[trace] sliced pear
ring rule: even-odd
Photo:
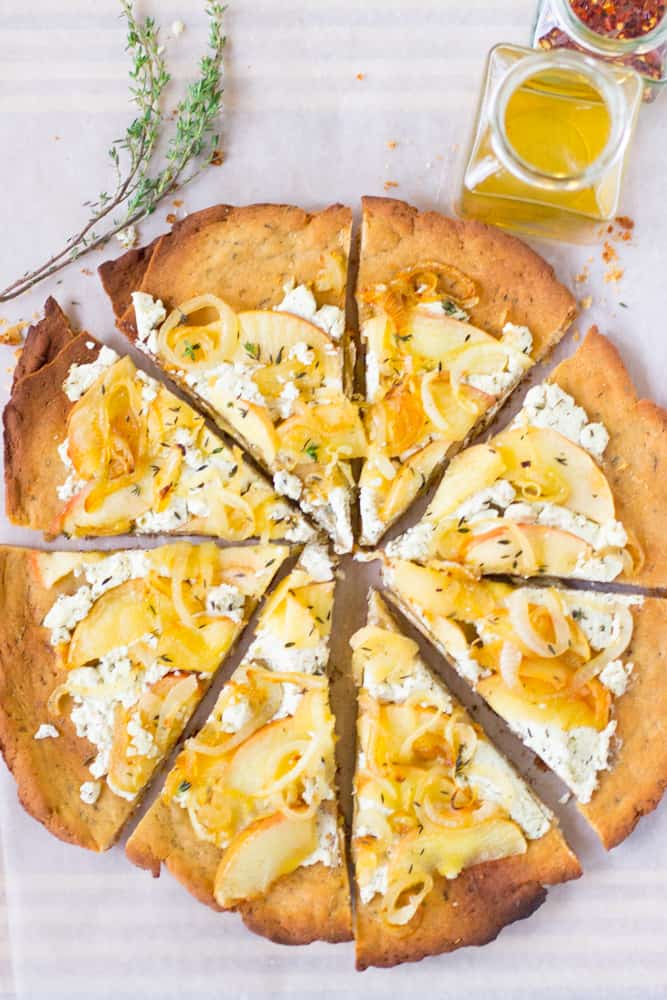
[[[514,525],[502,524],[485,533],[472,537],[465,551],[465,564],[477,573],[501,573],[529,576],[537,573],[552,576],[572,576],[579,559],[590,559],[594,554],[590,545],[578,536],[556,528],[539,525]]]
[[[226,852],[216,872],[214,887],[215,899],[222,908],[230,908],[242,901],[252,899],[266,892],[277,879],[296,870],[317,847],[317,825],[315,816],[304,819],[288,818],[280,813],[257,821],[249,826],[236,837]]]
[[[614,500],[608,481],[589,453],[556,431],[548,428],[515,428],[502,433],[494,439],[494,445],[501,453],[506,466],[505,478],[516,485],[523,482],[532,483],[543,472],[550,472],[565,486],[566,494],[556,502],[599,523],[605,523],[615,517]]]
[[[500,452],[490,445],[482,444],[466,449],[453,459],[428,509],[427,516],[431,519],[437,521],[450,515],[467,499],[477,492],[493,484],[497,479],[502,478],[506,467]]]

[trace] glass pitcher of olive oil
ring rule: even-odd
[[[595,241],[601,223],[613,218],[618,212],[621,183],[630,142],[642,96],[641,77],[631,68],[606,65],[578,53],[561,51],[546,53],[502,43],[490,52],[473,138],[465,167],[458,210],[464,215],[535,236],[583,243]]]

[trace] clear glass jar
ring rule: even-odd
[[[489,53],[473,137],[464,170],[461,193],[457,208],[460,214],[542,238],[584,243],[597,241],[601,225],[618,214],[622,178],[630,141],[642,95],[642,80],[633,69],[605,64],[575,52],[557,51],[546,53],[501,43]]]
[[[580,51],[622,66],[628,66],[639,72],[644,84],[644,100],[653,100],[662,87],[667,83],[667,12],[652,30],[632,38],[620,38],[594,31],[574,11],[570,0],[539,0],[532,35],[533,47],[549,50],[566,48]]]

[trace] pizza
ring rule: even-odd
[[[7,514],[14,523],[44,531],[47,536],[98,536],[130,533],[210,535],[234,542],[254,537],[303,542],[314,534],[301,515],[246,461],[238,447],[231,448],[207,427],[204,418],[153,378],[135,367],[131,359],[103,346],[85,332],[75,334],[54,299],[47,301],[44,318],[29,331],[4,416]]]
[[[352,212],[340,205],[312,215],[288,206],[258,205],[245,208],[218,207],[189,217],[164,236],[140,259],[135,251],[100,268],[102,280],[115,308],[119,329],[154,360],[224,431],[229,433],[271,474],[276,490],[294,501],[330,535],[338,552],[350,551],[353,544],[351,512],[355,492],[351,461],[365,454],[366,440],[358,407],[349,399],[351,356],[344,314]]]
[[[608,849],[625,839],[642,816],[656,807],[667,784],[667,748],[662,737],[667,700],[664,677],[667,660],[667,601],[661,598],[568,589],[558,586],[534,586],[480,578],[455,563],[434,562],[427,566],[402,560],[388,560],[384,569],[384,580],[398,606],[432,641],[458,672],[508,725],[513,732],[561,778]]]
[[[364,359],[368,451],[360,476],[361,545],[374,545],[461,446],[485,426],[528,371],[558,343],[575,315],[575,301],[544,260],[519,240],[478,222],[453,220],[432,212],[421,213],[401,201],[364,197],[360,258],[356,292]]]
[[[287,547],[271,544],[221,549],[211,542],[196,544],[179,542],[149,550],[120,550],[109,552],[50,552],[8,547],[0,548],[2,624],[0,632],[0,747],[17,783],[19,798],[27,811],[63,840],[100,852],[111,846],[139,802],[157,766],[173,746],[278,569],[289,554]]]
[[[547,576],[606,582],[616,580],[649,586],[664,585],[667,580],[667,552],[655,514],[667,499],[667,481],[660,471],[667,462],[667,414],[652,403],[639,400],[617,352],[605,338],[593,329],[573,357],[559,365],[547,381],[530,389],[517,416],[509,426],[485,443],[475,445],[460,453],[451,463],[422,520],[388,547],[390,555],[426,563],[434,559],[455,562],[479,574],[511,574],[524,577]]]
[[[552,814],[537,798],[449,691],[421,660],[417,644],[401,632],[378,593],[371,593],[367,624],[351,638],[353,671],[359,690],[357,764],[354,782],[355,805],[352,846],[358,895],[355,934],[358,969],[372,965],[389,966],[493,939],[506,924],[529,915],[544,901],[547,886],[580,876],[579,862],[566,843]]]
[[[337,941],[350,939],[351,915],[342,825],[337,802],[334,721],[329,704],[327,669],[334,589],[334,569],[324,546],[307,545],[295,569],[278,585],[262,610],[252,645],[224,687],[200,732],[186,743],[168,776],[160,796],[128,840],[127,853],[132,861],[158,875],[163,863],[195,896],[216,910],[238,910],[249,928],[282,943],[304,943],[317,939]]]

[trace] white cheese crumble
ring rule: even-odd
[[[503,511],[511,504],[515,497],[515,489],[507,480],[499,479],[493,485],[475,493],[460,505],[451,515],[453,519],[471,522],[477,519],[484,519],[491,517],[498,516],[498,509]]]
[[[293,345],[288,352],[288,360],[295,360],[303,366],[308,366],[312,364],[315,358],[315,353],[305,342],[301,341]]]
[[[295,475],[284,470],[278,470],[273,477],[273,486],[278,493],[294,500],[298,500],[301,496],[302,488],[301,480]]]
[[[445,712],[451,712],[452,704],[450,696],[441,685],[437,683],[430,673],[421,662],[418,661],[410,666],[408,673],[395,682],[384,682],[376,683],[369,668],[364,671],[364,686],[372,697],[379,701],[400,704],[404,702],[415,692],[425,692],[431,702],[439,704]]]
[[[478,740],[470,766],[466,773],[468,783],[477,789],[482,798],[494,802],[507,810],[510,816],[522,829],[529,839],[538,839],[547,832],[552,822],[552,817],[548,810],[536,799],[526,784],[516,773],[504,757],[487,740]]]
[[[367,544],[376,544],[386,529],[386,525],[379,516],[379,494],[369,486],[362,486],[359,491],[359,501],[363,539]]]
[[[142,385],[141,393],[144,406],[148,407],[157,396],[160,386],[157,381],[139,369],[136,369],[136,375],[137,379]]]
[[[353,548],[353,539],[350,508],[350,495],[348,490],[343,487],[334,487],[329,494],[329,506],[332,513],[335,527],[336,550],[346,552]]]
[[[343,336],[345,327],[345,319],[343,311],[335,306],[325,305],[318,309],[316,300],[311,290],[307,286],[302,284],[294,287],[293,282],[284,286],[285,297],[278,305],[274,307],[274,311],[287,312],[307,320],[317,326],[337,341]]]
[[[547,502],[528,503],[519,502],[510,504],[504,512],[504,517],[522,523],[537,524],[557,528],[582,538],[597,552],[610,548],[622,549],[627,543],[627,535],[623,523],[613,520],[599,524],[563,506]]]
[[[333,579],[334,568],[328,552],[325,546],[317,543],[311,543],[303,551],[300,558],[300,565],[309,576],[317,582],[327,582]]]
[[[368,881],[363,884],[359,882],[359,892],[362,903],[367,904],[376,894],[385,895],[388,888],[388,869],[387,865],[381,865],[374,869]]]
[[[545,428],[551,428],[585,449],[597,460],[601,460],[609,440],[609,435],[603,424],[589,422],[587,413],[571,396],[554,383],[543,383],[530,389],[525,398],[523,405],[512,426],[528,425]]]
[[[282,700],[278,709],[274,714],[271,721],[277,720],[294,715],[302,699],[304,692],[300,686],[290,682],[286,682],[281,685],[282,689]]]
[[[69,641],[71,633],[78,623],[87,616],[92,607],[93,599],[90,586],[82,586],[73,595],[59,595],[43,620],[44,627],[51,629],[51,636],[50,641],[52,646]]]
[[[467,384],[490,396],[500,396],[505,394],[520,380],[526,369],[524,363],[513,353],[508,355],[505,369],[489,373],[472,373],[464,377],[462,381]]]
[[[278,400],[278,412],[281,419],[287,419],[292,415],[294,404],[299,397],[299,391],[296,385],[293,381],[288,381],[283,387]]]
[[[300,863],[304,868],[320,862],[327,867],[337,867],[341,862],[338,827],[336,814],[327,809],[321,809],[317,817],[317,826],[318,846],[313,853]]]
[[[433,524],[426,520],[422,520],[390,543],[387,547],[387,553],[390,557],[423,562],[427,560],[431,554],[435,532]]]
[[[247,362],[237,361],[235,362],[223,362],[215,367],[204,371],[194,370],[188,371],[184,376],[186,383],[197,392],[200,397],[218,408],[228,400],[233,399],[267,407],[267,402],[253,379],[253,373],[263,366]]]
[[[470,318],[470,314],[458,306],[450,299],[441,300],[426,302],[420,302],[417,307],[418,311],[430,315],[438,316],[445,315],[453,319],[463,322],[467,322]]]
[[[235,585],[223,583],[218,586],[212,588],[208,591],[206,599],[206,606],[208,614],[225,616],[237,624],[241,622],[245,608],[245,596]]]
[[[156,300],[149,294],[142,292],[133,292],[131,296],[135,312],[135,318],[137,333],[137,347],[151,354],[157,354],[158,346],[158,339],[155,331],[164,321],[166,317],[166,310],[161,300]]]
[[[92,598],[96,599],[104,593],[132,579],[146,578],[150,571],[150,560],[147,552],[139,550],[125,550],[112,553],[98,561],[85,562],[74,570],[76,576],[84,575],[86,580],[90,587]]]
[[[33,737],[34,740],[42,740],[50,738],[58,738],[60,734],[57,728],[51,724],[43,723],[38,728]]]
[[[221,717],[221,727],[223,731],[232,734],[237,732],[253,718],[253,712],[247,700],[240,696],[231,701],[224,707]]]
[[[577,727],[567,731],[556,727],[533,722],[528,723],[508,718],[511,729],[566,783],[581,803],[589,803],[598,783],[598,771],[608,768],[611,740],[616,728],[616,722],[612,720],[602,732],[592,727]]]
[[[599,675],[599,679],[605,687],[618,697],[625,693],[630,676],[634,668],[633,662],[624,663],[619,660],[611,660],[604,668]]]
[[[533,339],[531,331],[527,326],[506,322],[502,331],[502,340],[506,345],[523,354],[530,354],[533,346]]]
[[[174,495],[168,507],[159,512],[147,511],[136,520],[136,532],[141,533],[153,534],[168,533],[184,527],[190,516],[187,498]]]
[[[299,647],[292,645],[286,646],[283,640],[270,630],[264,630],[260,629],[248,652],[248,659],[264,661],[272,669],[278,672],[295,673],[320,674],[324,672],[328,660],[329,650],[326,638],[321,638],[311,646]]]
[[[375,401],[379,394],[380,390],[380,365],[377,356],[373,350],[367,346],[365,356],[365,387],[366,397],[369,402]]]
[[[582,553],[579,557],[571,574],[572,578],[578,578],[590,581],[611,582],[622,573],[624,566],[622,555],[610,554],[599,557],[586,558]]]
[[[56,487],[56,494],[61,501],[67,502],[73,498],[85,485],[85,481],[79,478],[77,475],[68,451],[69,444],[68,437],[57,447],[57,453],[63,464],[68,469],[68,474],[65,482]]]
[[[123,248],[127,250],[131,249],[137,245],[138,239],[138,233],[135,225],[131,225],[123,229],[122,229],[116,234],[116,238]]]
[[[119,355],[112,349],[106,346],[102,346],[96,359],[92,362],[84,364],[71,364],[67,376],[63,384],[63,390],[68,399],[73,402],[78,401],[106,370],[118,360]]]
[[[179,19],[174,20],[171,26],[171,32],[174,37],[178,37],[182,35],[185,30],[185,25],[183,21]]]
[[[96,803],[99,798],[101,791],[101,783],[97,781],[86,781],[81,784],[80,789],[80,797],[81,801],[88,805],[92,805]]]
[[[158,756],[158,749],[151,733],[144,729],[139,719],[133,718],[128,721],[127,727],[127,731],[130,738],[126,752],[126,757],[141,756],[151,758]]]

